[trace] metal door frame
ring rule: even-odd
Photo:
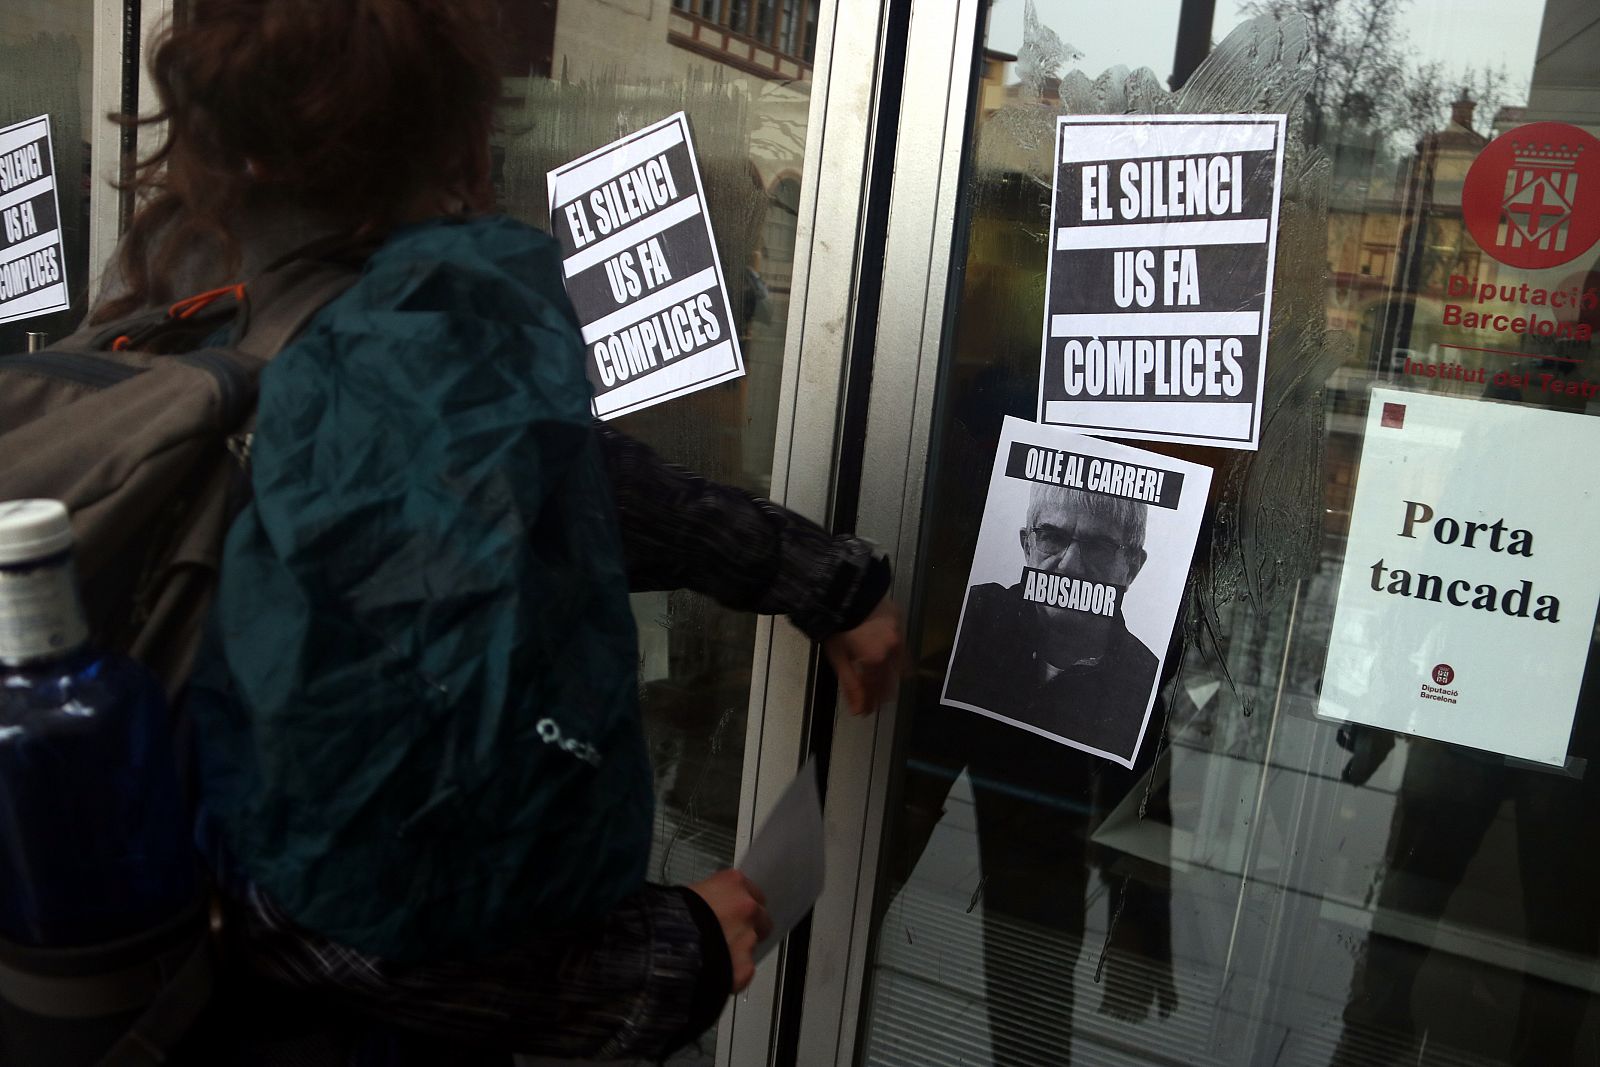
[[[805,515],[834,521],[846,397],[853,359],[871,359],[869,354],[851,352],[859,287],[877,282],[861,277],[862,239],[869,210],[868,181],[886,48],[905,47],[891,37],[886,16],[893,0],[835,0],[820,11],[796,245],[795,269],[785,348],[770,497]],[[753,833],[808,755],[817,663],[812,643],[789,623],[764,616],[757,625],[735,855],[743,855]],[[785,982],[795,983],[802,968],[786,944],[724,1013],[718,1031],[716,1067],[746,1067],[773,1062]],[[808,978],[802,1020],[812,1013]],[[820,1062],[801,1054],[800,1063]]]
[[[91,159],[90,213],[88,267],[92,275],[87,293],[90,304],[99,295],[100,273],[111,259],[132,206],[127,196],[117,187],[129,177],[130,154],[146,155],[156,146],[160,129],[150,126],[127,132],[107,117],[128,109],[137,114],[152,112],[159,106],[144,61],[144,42],[173,15],[174,0],[93,0],[91,113],[87,119]]]
[[[896,135],[896,162],[881,283],[885,294],[877,324],[857,526],[859,533],[889,548],[895,560],[895,598],[910,607],[922,530],[922,506],[942,342],[950,309],[946,297],[954,291],[962,172],[978,67],[983,0],[912,0],[901,108]],[[861,1034],[883,836],[900,723],[893,704],[868,721],[841,716],[833,733],[825,817],[827,883],[813,919],[796,1064],[852,1064]]]

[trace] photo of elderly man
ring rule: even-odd
[[[1147,503],[1067,487],[1032,483],[1025,517],[1019,532],[1024,579],[1009,587],[994,582],[970,586],[943,699],[1002,718],[1126,762],[1135,754],[1158,675],[1159,657],[1128,629],[1122,613],[1122,597],[1144,567]]]

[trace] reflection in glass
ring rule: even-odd
[[[1595,781],[1513,768],[1495,757],[1420,738],[1403,741],[1404,761],[1376,904],[1378,916],[1357,958],[1334,1066],[1349,1067],[1375,1062],[1375,1051],[1404,1063],[1416,1060],[1434,1026],[1430,1014],[1442,967],[1463,966],[1417,942],[1419,922],[1447,922],[1456,893],[1484,893],[1485,872],[1472,870],[1475,862],[1505,863],[1506,844],[1490,837],[1506,835],[1514,842],[1514,867],[1521,884],[1521,907],[1483,931],[1515,924],[1501,936],[1526,938],[1532,949],[1516,1000],[1499,1007],[1515,1025],[1508,1059],[1519,1064],[1585,1063],[1579,1036],[1593,996],[1538,958],[1541,951],[1576,959],[1593,958],[1600,935],[1600,914],[1587,904],[1600,880],[1600,791]],[[1345,779],[1359,786],[1382,754],[1369,750]],[[1390,748],[1393,741],[1374,737],[1371,747]]]
[[[814,59],[816,26],[822,0],[673,0],[674,9],[697,16],[710,26],[735,33],[758,46],[758,51],[752,54],[745,45],[721,38],[718,33],[690,33],[690,38],[702,45],[712,45],[725,50],[737,61],[735,65],[748,70],[747,59],[763,70],[768,66],[769,58],[760,48],[771,48],[785,56],[808,64]],[[782,63],[774,68],[783,73]]]
[[[793,55],[797,50],[796,29],[800,11],[805,0],[782,0],[783,8],[778,43],[779,50]]]
[[[759,40],[765,41],[771,38],[775,24],[774,19],[776,0],[757,0],[756,21],[754,36]]]

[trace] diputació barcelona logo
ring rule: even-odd
[[[1453,669],[1450,665],[1441,663],[1435,666],[1431,673],[1434,682],[1438,685],[1443,686],[1448,685],[1455,679],[1455,673]]]
[[[1576,126],[1557,122],[1538,122],[1511,129],[1489,142],[1475,160],[1465,179],[1462,196],[1463,215],[1469,232],[1487,255],[1510,266],[1534,270],[1559,266],[1585,253],[1600,237],[1600,140]]]

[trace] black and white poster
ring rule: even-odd
[[[0,239],[0,323],[44,315],[70,307],[56,187],[57,182],[48,116],[39,116],[0,130]]]
[[[548,173],[551,227],[563,250],[565,286],[581,320],[588,376],[595,389],[594,412],[601,420],[620,416],[743,375],[744,368],[686,115],[680,112]]]
[[[1156,694],[1163,658],[1178,614],[1210,482],[1210,468],[1062,430],[1007,417],[995,461],[942,702],[981,714],[1131,768],[1139,752]]]
[[[1038,411],[1039,421],[1103,435],[1254,450],[1258,447],[1281,182],[1285,117],[1281,115],[1168,115],[1164,116],[1062,116],[1058,121]]]

